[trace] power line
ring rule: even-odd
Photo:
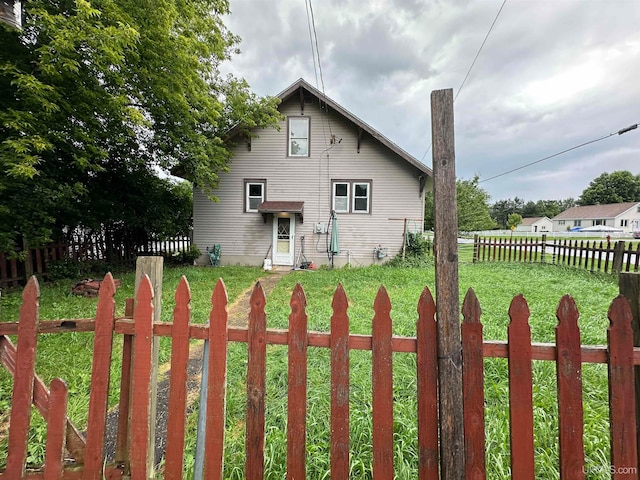
[[[317,63],[320,76],[321,89],[318,83],[318,74],[316,71],[316,88],[322,91],[322,100],[324,103],[324,108],[326,115],[327,123],[330,134],[330,138],[333,138],[333,134],[329,117],[329,113],[327,109],[327,105],[325,88],[318,44],[317,32],[315,24],[315,19],[312,0],[305,0],[305,5],[307,8],[307,18],[309,27],[312,56],[314,59],[314,72],[315,70],[315,62],[317,57]],[[315,40],[315,56],[314,53],[314,38]],[[313,30],[313,39],[311,35],[311,30]],[[322,125],[324,130],[324,122]]]
[[[317,58],[318,64],[318,68],[320,73],[320,77],[322,88],[323,95],[326,96],[322,70],[320,57],[318,43],[317,33],[315,23],[314,10],[313,12],[312,0],[308,0],[308,3],[311,14],[311,20],[315,42],[315,47]]]
[[[491,25],[480,47],[461,84],[458,89],[453,101],[455,102],[467,80],[471,71],[475,64],[483,48],[499,17],[507,0],[504,0]]]
[[[453,101],[454,103],[458,97],[470,74],[484,46],[496,23],[505,5],[507,0],[504,0],[491,25],[469,68],[462,82],[459,87]],[[432,145],[430,144],[428,148],[422,156],[421,160],[422,162],[430,150]]]
[[[478,181],[479,184],[514,172],[555,157],[590,144],[592,144],[608,138],[615,135],[621,135],[637,128],[638,128],[638,124],[634,124],[630,126],[604,136],[583,143],[546,157],[537,160],[499,174],[493,176],[483,180]]]
[[[318,84],[318,73],[316,65],[316,58],[314,50],[312,32],[311,20],[310,15],[309,8],[309,4],[306,0],[305,3],[306,11],[307,15],[308,27],[310,43],[314,72],[315,76],[316,87]]]

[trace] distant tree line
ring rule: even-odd
[[[478,185],[480,178],[476,175],[472,180],[456,180],[457,199],[458,231],[468,231],[489,230],[498,228],[503,229],[509,228],[516,223],[516,218],[547,217],[552,218],[571,207],[580,206],[629,202],[640,202],[640,175],[634,175],[628,171],[616,171],[611,173],[603,173],[592,181],[577,200],[573,198],[569,198],[561,200],[547,200],[529,201],[516,197],[489,203],[490,195]],[[425,197],[425,229],[433,229],[433,192],[428,192]]]
[[[576,200],[572,198],[561,200],[550,200],[526,201],[515,196],[513,199],[500,200],[491,205],[490,210],[490,216],[495,221],[499,228],[505,229],[509,227],[509,215],[518,214],[523,218],[540,217],[547,217],[552,218],[563,211],[577,205]]]

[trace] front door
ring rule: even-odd
[[[273,265],[285,265],[290,266],[294,265],[294,250],[295,228],[295,216],[278,216],[274,215],[273,224]]]

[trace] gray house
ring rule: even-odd
[[[277,96],[282,100],[278,110],[285,116],[278,129],[257,129],[252,140],[237,139],[229,172],[220,174],[219,189],[215,192],[220,202],[210,201],[198,187],[194,188],[194,242],[202,252],[216,244],[221,245],[221,264],[300,266],[303,260],[317,264],[364,265],[383,262],[401,251],[406,231],[423,231],[424,192],[432,186],[431,170],[360,119],[324,95],[301,78]],[[207,262],[204,254],[198,262]]]

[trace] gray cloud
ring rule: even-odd
[[[489,177],[639,122],[640,87],[640,9],[636,0],[572,0],[552,1],[508,0],[455,104],[457,173],[460,178]],[[315,0],[313,4],[326,93],[421,160],[430,145],[429,97],[432,90],[459,87],[503,0],[436,1],[432,0],[379,0],[368,2],[352,0]],[[228,27],[243,38],[242,53],[225,68],[247,79],[257,93],[273,96],[301,76],[316,84],[304,1],[280,0],[276,4],[259,0],[232,0]],[[640,174],[640,129],[578,150],[482,184],[495,200],[517,196],[530,200],[577,197],[593,178],[606,171],[625,169]],[[430,164],[430,153],[424,159]]]

